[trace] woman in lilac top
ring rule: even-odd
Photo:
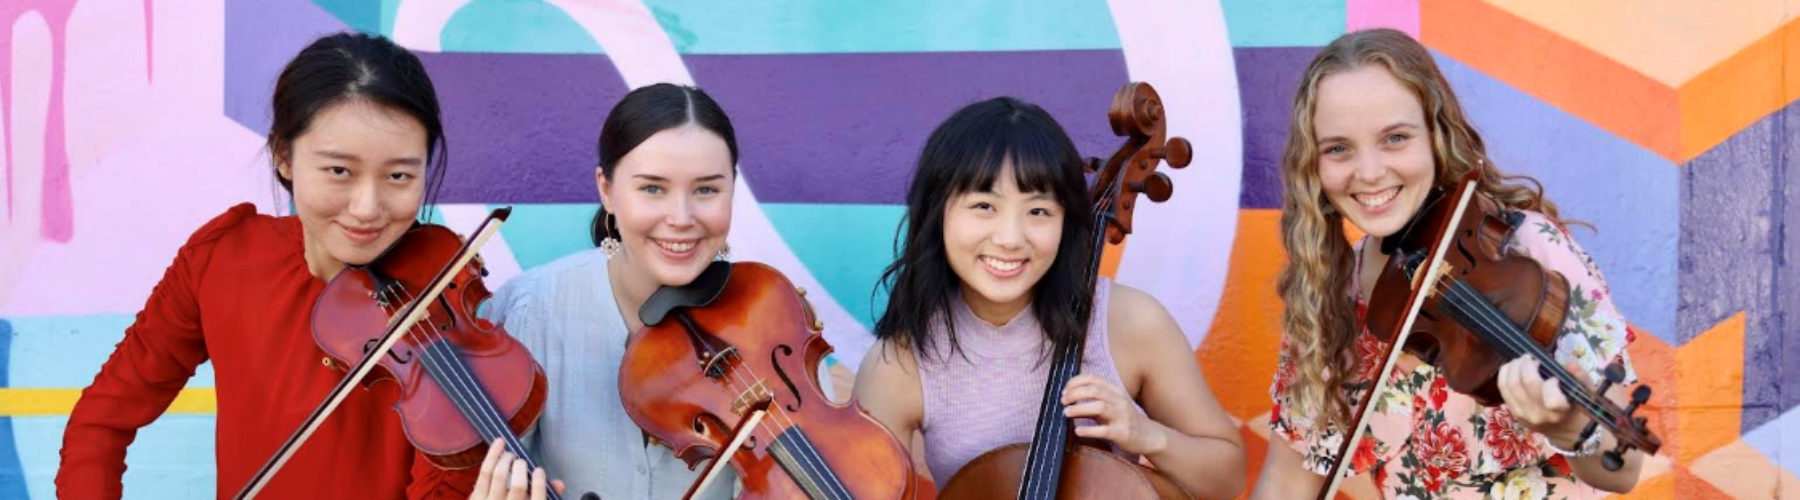
[[[926,143],[908,197],[908,210],[898,237],[904,242],[898,260],[886,269],[883,281],[892,294],[875,330],[881,343],[864,356],[854,393],[865,409],[907,443],[916,430],[924,437],[923,455],[934,480],[941,485],[970,460],[993,447],[1030,440],[1047,377],[1049,345],[1087,335],[1083,367],[1062,394],[1063,414],[1079,419],[1076,435],[1110,442],[1118,454],[1143,458],[1201,498],[1232,498],[1242,491],[1245,479],[1244,449],[1237,428],[1210,392],[1183,333],[1157,300],[1138,290],[1104,281],[1095,289],[1086,288],[1093,225],[1080,158],[1063,129],[1041,107],[1003,96],[966,106],[937,128]],[[1067,305],[1094,303],[1089,319]]]

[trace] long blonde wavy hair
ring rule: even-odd
[[[1480,169],[1478,189],[1506,206],[1538,212],[1559,223],[1557,206],[1543,197],[1541,183],[1529,177],[1503,174],[1489,161],[1482,138],[1468,120],[1452,90],[1425,47],[1404,33],[1390,29],[1371,29],[1344,34],[1325,47],[1311,62],[1296,94],[1288,138],[1282,158],[1281,173],[1284,190],[1281,223],[1282,237],[1288,260],[1279,277],[1278,292],[1285,303],[1281,324],[1289,337],[1285,353],[1296,375],[1289,383],[1289,404],[1298,415],[1314,415],[1316,429],[1348,423],[1351,404],[1342,390],[1325,390],[1332,385],[1358,381],[1345,379],[1346,374],[1359,373],[1353,341],[1359,329],[1351,299],[1346,295],[1351,277],[1357,268],[1344,228],[1344,216],[1327,199],[1320,180],[1318,146],[1313,123],[1320,82],[1327,76],[1377,63],[1386,69],[1420,101],[1433,151],[1436,188],[1449,186],[1472,169]]]

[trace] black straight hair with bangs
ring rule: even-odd
[[[897,259],[884,270],[879,283],[890,292],[885,310],[875,325],[875,336],[908,347],[925,360],[936,355],[932,321],[940,322],[952,353],[960,353],[951,308],[958,297],[961,281],[949,264],[943,239],[946,205],[960,195],[971,192],[991,192],[1003,169],[1009,165],[1020,190],[1027,193],[1048,193],[1064,210],[1064,227],[1056,259],[1031,292],[1034,312],[1050,345],[1061,345],[1085,335],[1094,295],[1087,268],[1094,225],[1082,159],[1064,129],[1041,107],[1010,97],[998,97],[967,105],[934,129],[923,149],[907,197],[907,210],[895,237]]]

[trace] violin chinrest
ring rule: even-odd
[[[700,307],[708,305],[721,294],[729,280],[732,264],[724,261],[714,261],[691,284],[678,287],[661,287],[649,297],[639,311],[639,317],[645,326],[656,326],[671,312],[680,307]]]

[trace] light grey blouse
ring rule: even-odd
[[[575,499],[590,491],[607,500],[643,500],[679,498],[709,464],[702,463],[699,471],[690,471],[665,445],[647,445],[640,430],[627,415],[617,395],[619,369],[629,333],[615,301],[608,276],[607,259],[596,249],[589,249],[536,268],[509,280],[486,305],[486,317],[500,324],[526,347],[546,372],[549,393],[546,406],[535,430],[524,438],[528,448],[542,461],[551,477],[566,481],[566,498]],[[736,478],[729,468],[697,499],[730,499]]]

